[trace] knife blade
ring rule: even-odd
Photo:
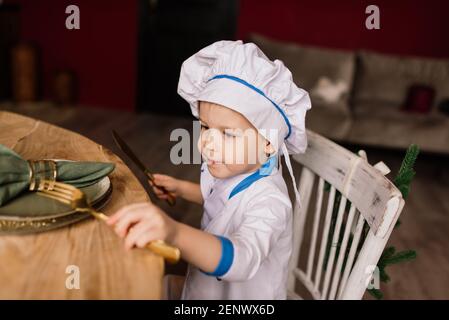
[[[112,135],[114,140],[117,145],[138,167],[147,177],[153,184],[157,188],[169,197],[165,200],[172,206],[176,203],[175,196],[174,196],[163,187],[159,186],[154,183],[154,178],[152,174],[127,144],[119,135],[115,130],[112,130]]]

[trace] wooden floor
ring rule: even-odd
[[[388,245],[394,245],[398,250],[415,249],[419,255],[415,261],[389,267],[387,271],[391,278],[390,283],[380,285],[386,299],[449,299],[449,157],[425,154],[419,156],[416,168],[417,174],[412,184],[411,191],[400,219],[402,223],[400,227],[394,231]],[[114,144],[110,132],[111,128],[117,130],[153,171],[169,174],[179,178],[194,181],[199,181],[199,165],[173,165],[170,161],[170,148],[177,142],[171,142],[169,137],[172,130],[178,128],[192,129],[192,119],[146,114],[137,114],[90,108],[56,109],[43,105],[14,106],[3,104],[0,109],[16,112],[49,122],[80,133],[109,148],[127,162],[132,170],[139,172],[118,149]],[[202,207],[180,200],[174,209],[164,203],[156,202],[176,219],[195,226],[199,225]],[[369,148],[363,148],[367,151],[369,163],[374,163],[382,159],[396,174],[405,151]],[[181,273],[185,271],[185,263],[174,267],[168,268],[168,272]],[[357,151],[361,147],[353,146],[346,146],[349,150]],[[295,169],[296,176],[300,171],[298,165]],[[144,177],[137,175],[140,180],[145,183]]]

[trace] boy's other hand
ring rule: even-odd
[[[114,228],[119,237],[124,238],[125,242],[125,248],[130,249],[135,246],[141,248],[145,247],[149,242],[157,240],[163,240],[169,243],[173,243],[177,230],[177,222],[169,217],[165,212],[155,205],[149,202],[142,202],[124,206],[108,219],[106,223]]]
[[[160,189],[155,186],[164,187],[172,196],[176,197],[181,196],[180,193],[181,189],[180,187],[181,181],[173,177],[167,175],[161,174],[153,174],[154,184],[151,180],[147,180],[158,198],[164,200],[168,199],[168,195]]]

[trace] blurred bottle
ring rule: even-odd
[[[12,86],[13,100],[17,103],[37,101],[38,92],[38,60],[37,51],[35,47],[29,44],[21,43],[12,48]]]
[[[53,79],[53,101],[56,105],[63,106],[74,106],[77,102],[77,81],[76,76],[74,72],[69,70],[63,70],[55,72]]]

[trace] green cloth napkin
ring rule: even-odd
[[[29,189],[29,167],[27,161],[12,150],[1,144],[0,145],[0,206],[1,206],[21,193]],[[92,162],[83,162],[57,161],[57,175],[56,180],[62,182],[67,183],[79,188],[90,185],[112,172],[116,166],[112,163]]]

